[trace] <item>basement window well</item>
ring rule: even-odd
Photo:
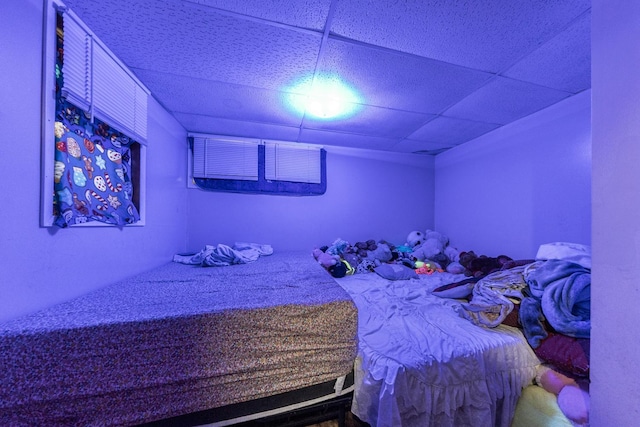
[[[326,190],[326,152],[321,146],[283,141],[276,141],[197,134],[189,134],[189,182],[191,187],[211,191],[300,196],[323,195]]]

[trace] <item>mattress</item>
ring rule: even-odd
[[[520,330],[502,325],[492,329],[477,326],[457,314],[456,307],[460,302],[430,294],[436,287],[461,280],[465,277],[445,273],[437,273],[408,280],[387,280],[373,273],[350,276],[336,280],[353,298],[358,308],[359,318],[359,348],[355,372],[356,376],[352,413],[373,427],[428,426],[446,427],[477,426],[509,426],[519,397],[523,388],[532,383],[539,361],[527,343]]]
[[[132,425],[260,398],[336,379],[352,371],[357,345],[357,311],[351,298],[314,260],[309,253],[277,252],[251,263],[209,268],[171,263],[45,310],[0,325],[0,366],[4,367],[0,381],[0,425]]]

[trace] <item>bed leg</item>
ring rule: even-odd
[[[344,405],[340,405],[338,415],[338,427],[345,427],[345,422],[346,412],[345,407]]]

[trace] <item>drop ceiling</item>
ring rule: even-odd
[[[150,90],[155,99],[190,132],[242,136],[409,153],[437,154],[590,88],[590,0],[485,0],[479,1],[423,0],[64,0],[68,5]],[[324,75],[338,76],[361,95],[357,115],[335,120],[318,120],[305,113],[288,109],[285,100],[294,81]]]

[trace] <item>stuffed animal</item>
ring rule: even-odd
[[[332,255],[328,253],[324,252],[321,249],[317,248],[312,251],[312,254],[317,261],[318,261],[320,265],[327,269],[336,265],[340,262],[340,257],[336,255]]]
[[[432,261],[438,263],[444,268],[451,262],[457,259],[457,251],[453,248],[447,251],[449,240],[446,236],[436,231],[431,230],[427,230],[424,233],[417,231],[410,232],[407,238],[407,245],[413,245],[413,250],[410,256],[415,261]]]
[[[406,245],[412,248],[415,248],[419,246],[423,243],[425,239],[425,234],[420,231],[411,231],[407,237],[407,240]]]
[[[377,249],[377,245],[375,241],[376,240],[368,240],[365,242],[356,242],[355,247],[356,253],[362,258],[366,258],[368,254],[368,251],[374,251]]]
[[[478,256],[472,251],[460,252],[460,264],[465,267],[464,275],[480,278],[485,276],[491,273],[502,269],[508,262],[513,261],[510,257],[504,255],[500,255],[497,257],[490,257],[483,255]]]
[[[426,230],[425,235],[425,241],[433,239],[439,241],[442,247],[446,247],[449,243],[449,238],[444,235],[436,231],[430,230]]]
[[[434,258],[438,255],[444,253],[444,247],[439,240],[435,239],[429,239],[423,242],[420,246],[415,247],[411,255],[414,259],[422,261],[428,260],[432,260],[436,261]]]
[[[324,251],[332,255],[336,255],[340,256],[346,251],[349,246],[348,242],[347,242],[342,239],[338,238],[333,242],[331,246],[330,246]]]
[[[343,253],[342,258],[345,261],[354,269],[357,269],[358,265],[361,263],[362,259],[355,250],[355,248],[351,246],[349,246],[347,250]]]
[[[590,402],[589,394],[578,386],[576,381],[544,365],[538,365],[536,375],[536,383],[547,391],[556,395],[558,405],[567,418],[578,425],[585,425],[588,423]]]
[[[368,259],[363,259],[358,265],[356,269],[355,273],[369,273],[374,272],[374,270],[376,266],[375,262]]]
[[[444,251],[445,256],[446,255],[450,262],[459,262],[460,256],[460,255],[459,251],[455,248],[451,246],[447,246]]]
[[[446,271],[452,274],[463,274],[465,271],[465,267],[462,266],[459,262],[455,261],[449,263],[446,267]]]
[[[373,261],[377,265],[391,261],[393,257],[392,252],[390,247],[387,243],[383,242],[379,242],[374,250],[368,250],[367,253],[366,259]]]

